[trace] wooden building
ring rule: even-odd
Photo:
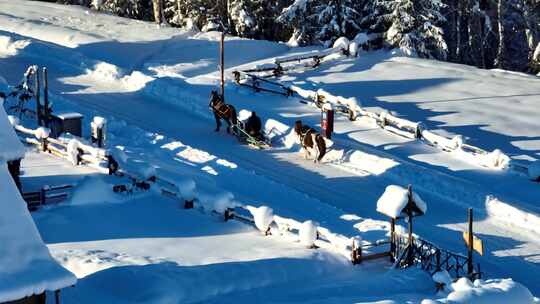
[[[43,242],[24,201],[20,192],[20,183],[19,179],[20,163],[25,153],[25,149],[19,140],[3,108],[0,106],[0,303],[35,304],[46,304],[45,297],[51,295],[58,300],[60,289],[74,285],[77,277],[57,263],[51,256],[47,247]],[[55,301],[47,301],[51,304]]]

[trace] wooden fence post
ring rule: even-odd
[[[354,239],[352,245],[351,257],[351,261],[353,265],[356,265],[361,264],[362,260],[362,249],[360,245],[355,243],[357,242]]]
[[[46,192],[45,187],[42,187],[40,190],[40,195],[39,199],[40,201],[40,205],[45,205],[46,203]]]
[[[467,270],[468,276],[471,277],[474,272],[473,257],[473,244],[474,246],[473,239],[473,209],[469,207],[468,212],[468,241]]]
[[[390,236],[390,261],[393,262],[395,261],[396,256],[396,246],[395,227],[395,219],[393,218],[391,218],[391,224],[390,229],[391,227]]]
[[[184,209],[190,209],[194,208],[194,200],[185,200]]]

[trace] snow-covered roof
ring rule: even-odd
[[[404,210],[407,205],[409,201],[408,193],[408,189],[395,185],[391,185],[386,188],[384,193],[379,199],[377,203],[377,211],[386,215],[392,218],[396,218],[402,215],[402,211]],[[413,191],[412,195],[412,199],[416,206],[420,210],[422,214],[426,213],[427,209],[426,203],[422,200],[418,194]]]
[[[3,107],[4,106],[0,106],[0,143],[2,143],[0,146],[0,162],[4,163],[5,162],[9,161],[23,158],[25,153],[25,149],[16,134],[13,128]]]
[[[10,175],[6,163],[1,163],[0,168],[0,296],[0,303],[16,300],[47,291],[53,291],[76,284],[76,277],[57,263],[51,256],[47,247],[43,242],[39,233],[15,184]]]

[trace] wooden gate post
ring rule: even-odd
[[[408,224],[408,245],[407,262],[409,266],[412,265],[414,256],[413,255],[413,217],[412,210],[408,209],[410,210],[407,210]],[[411,203],[413,199],[412,192],[412,187],[410,184],[408,187],[408,198],[409,204]]]
[[[222,30],[220,42],[220,65],[221,89],[221,93],[222,101],[225,102],[225,93],[224,88],[225,84],[224,73],[224,65],[225,57],[224,59],[225,48],[224,44],[225,34],[225,29],[223,26]]]
[[[469,276],[470,278],[474,272],[473,257],[473,209],[469,207],[468,212],[468,253],[467,272]]]
[[[395,227],[395,219],[393,218],[391,218],[391,224],[390,229],[391,227],[390,236],[390,258],[391,262],[394,262],[396,257],[396,246]]]

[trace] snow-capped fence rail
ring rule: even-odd
[[[386,131],[408,138],[421,140],[430,145],[438,148],[446,152],[455,153],[459,154],[462,158],[487,168],[502,170],[510,168],[514,171],[529,176],[531,180],[540,179],[540,174],[535,175],[533,165],[528,166],[513,160],[498,149],[491,152],[485,150],[479,147],[465,143],[463,135],[457,135],[452,138],[445,137],[427,129],[424,123],[420,122],[415,122],[401,118],[384,110],[378,113],[364,109],[358,104],[354,98],[347,98],[340,96],[336,96],[323,90],[311,91],[295,86],[289,88],[296,94],[302,98],[303,102],[322,109],[327,102],[339,112],[346,113],[350,120],[355,120],[357,116],[362,116],[374,120],[377,125]]]
[[[67,199],[69,195],[68,191],[74,187],[72,184],[66,184],[53,186],[46,185],[42,187],[39,191],[30,192],[26,192],[22,194],[23,198],[27,203],[29,210],[35,210],[40,207],[45,205],[57,203],[61,202]]]
[[[250,69],[247,69],[234,72],[235,76],[246,75],[256,76],[261,78],[276,77],[283,75],[287,72],[305,68],[316,68],[320,66],[323,61],[328,60],[336,56],[347,56],[351,55],[349,48],[349,42],[343,40],[343,37],[342,40],[338,40],[332,48],[306,54],[289,56],[276,58],[273,63],[262,64]],[[237,78],[237,83],[240,83],[240,78]]]
[[[354,249],[359,238],[352,238],[339,234],[334,233],[328,229],[320,226],[316,223],[312,221],[299,222],[299,221],[273,214],[273,210],[265,206],[257,207],[246,205],[227,208],[223,214],[225,220],[237,219],[251,224],[267,235],[271,235],[280,236],[292,241],[299,242],[304,245],[311,248],[324,248],[338,253],[350,259],[352,259]]]
[[[34,145],[38,147],[40,151],[47,152],[59,157],[67,159],[74,165],[78,165],[83,163],[105,174],[111,174],[116,170],[117,163],[108,152],[106,149],[94,147],[90,144],[86,143],[84,139],[75,137],[69,138],[56,138],[50,137],[50,130],[46,128],[42,127],[35,129],[30,129],[20,125],[18,120],[10,115],[10,122],[20,136],[22,141],[28,144]]]

